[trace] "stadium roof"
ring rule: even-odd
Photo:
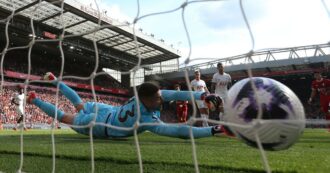
[[[132,28],[128,22],[124,23],[118,21],[107,16],[105,12],[99,12],[91,7],[75,2],[70,4],[70,0],[63,4],[63,10],[62,10],[60,1],[54,0],[46,0],[39,2],[39,0],[0,0],[0,6],[1,18],[5,12],[7,18],[15,8],[15,16],[23,17],[27,21],[32,18],[36,23],[47,26],[52,29],[49,35],[54,34],[58,39],[58,35],[62,33],[64,28],[66,32],[65,35],[69,41],[72,35],[75,38],[83,39],[91,42],[95,40],[100,50],[101,61],[116,62],[117,66],[124,67],[125,63],[127,69],[135,66],[138,61],[138,58]],[[135,33],[137,40],[142,64],[151,64],[177,58],[179,57],[177,50],[170,46],[164,44],[164,40],[157,40],[151,35],[142,34],[142,30],[136,30]],[[84,47],[75,42],[66,42],[69,44],[80,49],[84,49]],[[92,44],[90,44],[89,51],[94,49]],[[99,14],[102,22],[98,25],[99,19]]]
[[[174,82],[182,81],[185,82],[184,75],[185,75],[184,71],[187,70],[190,77],[194,77],[194,71],[198,68],[201,72],[203,80],[208,81],[212,79],[213,74],[217,72],[216,66],[219,61],[225,65],[225,71],[231,75],[232,79],[236,80],[248,77],[247,69],[250,68],[254,76],[271,77],[278,77],[287,78],[290,76],[297,76],[304,75],[311,76],[312,72],[317,71],[329,73],[330,61],[330,43],[326,44],[310,45],[295,47],[280,48],[274,49],[262,50],[240,55],[224,58],[218,60],[182,68],[177,71],[146,76],[147,79],[152,80],[156,80],[160,79]]]

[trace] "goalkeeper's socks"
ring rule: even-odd
[[[83,102],[82,101],[78,94],[72,89],[68,86],[62,82],[59,82],[59,88],[61,92],[65,97],[69,99],[71,103],[75,106],[76,106]],[[56,82],[55,80],[53,84],[57,85],[57,80]]]
[[[54,118],[55,118],[55,115],[57,111],[57,120],[61,121],[62,117],[63,119],[64,113],[64,112],[58,109],[56,110],[56,107],[53,105],[47,102],[45,102],[38,98],[34,98],[36,99],[33,99],[32,103],[38,107],[42,110],[48,115]]]

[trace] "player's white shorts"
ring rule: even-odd
[[[200,108],[207,108],[207,106],[205,105],[203,100],[196,100],[197,107]]]
[[[23,116],[24,115],[23,112],[23,108],[17,107],[16,106],[17,117]]]

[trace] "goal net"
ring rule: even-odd
[[[144,41],[154,37],[154,34],[143,34],[140,23],[146,20],[168,15],[176,15],[175,25],[181,25],[182,47],[182,56],[178,61],[179,72],[184,78],[187,90],[192,91],[191,76],[195,69],[205,70],[218,62],[222,62],[225,67],[235,64],[241,64],[247,77],[254,77],[252,70],[254,62],[266,62],[274,58],[276,53],[281,54],[290,53],[289,58],[299,57],[302,52],[306,57],[321,54],[329,54],[322,49],[328,49],[327,45],[313,46],[307,48],[293,47],[289,44],[280,45],[270,44],[271,40],[259,42],[260,37],[273,34],[265,31],[255,20],[251,23],[250,18],[257,14],[259,18],[262,14],[256,12],[260,1],[256,1],[252,8],[245,7],[250,1],[235,1],[207,0],[183,1],[177,6],[159,11],[146,12],[142,5],[145,1],[135,1],[136,15],[131,21],[119,21],[108,16],[112,11],[105,11],[102,6],[107,3],[102,1],[88,1],[89,6],[75,0],[65,1],[47,0],[43,1],[27,0],[18,1],[14,0],[5,0],[1,2],[4,17],[0,19],[1,28],[4,32],[2,36],[1,64],[0,68],[1,80],[0,93],[3,101],[0,105],[4,108],[9,106],[9,97],[4,96],[19,83],[23,86],[25,96],[31,90],[36,90],[42,92],[43,96],[52,95],[54,103],[58,109],[68,106],[60,94],[58,84],[55,90],[49,88],[50,82],[42,80],[41,75],[48,71],[57,71],[58,81],[64,81],[74,86],[77,81],[85,81],[87,88],[91,90],[90,94],[78,93],[86,96],[83,101],[103,102],[103,95],[97,94],[96,90],[100,91],[99,84],[95,84],[96,79],[109,80],[108,73],[101,70],[106,62],[111,68],[118,69],[122,75],[130,76],[121,81],[130,80],[133,87],[134,96],[138,98],[137,87],[140,83],[138,75],[141,69],[147,72],[151,68],[164,69],[173,65],[145,63],[148,57],[156,56],[162,58],[162,53],[145,45]],[[210,48],[196,46],[198,42],[208,38],[208,33],[202,31],[196,32],[191,25],[197,19],[186,14],[193,14],[189,10],[196,10],[193,6],[201,4],[213,4],[215,8],[210,8],[204,18],[198,20],[212,20],[209,18],[218,18],[223,20],[215,21],[212,25],[223,25],[222,29],[231,35],[217,33],[220,39],[226,40],[235,36],[237,46],[228,52],[225,43],[216,45]],[[95,172],[95,162],[93,127],[97,125],[105,126],[111,129],[127,131],[133,130],[135,146],[139,167],[139,172],[144,172],[143,156],[141,150],[138,129],[144,126],[151,126],[156,124],[141,122],[141,114],[138,106],[137,111],[137,120],[132,127],[125,128],[97,122],[97,114],[87,126],[67,125],[72,128],[89,128],[90,158],[91,172]],[[55,132],[58,122],[48,118],[46,121],[51,123],[52,159],[52,172],[56,172],[56,143]],[[269,166],[267,155],[259,139],[259,133],[255,132],[257,144],[265,172],[271,172],[272,168]],[[195,172],[200,172],[196,145],[196,141],[190,128],[190,138],[194,168]],[[44,51],[45,47],[51,47],[56,61],[50,58],[47,65],[38,64],[38,59],[32,59],[36,52],[43,54],[45,59],[52,52]],[[24,172],[24,132],[21,127],[20,146],[20,166],[17,168],[18,172]],[[192,103],[192,116],[186,123],[192,125],[206,119],[197,117],[198,108]],[[251,128],[251,126],[208,119],[209,123],[246,128]],[[270,18],[267,24],[272,25],[272,20],[294,20],[294,7],[286,7],[282,2],[283,8],[291,8],[293,15],[280,18]],[[19,73],[14,71],[21,68],[20,63],[10,60],[12,55],[24,57],[24,69]],[[119,105],[128,99],[114,96],[106,103]],[[23,33],[18,33],[17,28],[27,26],[26,30],[30,31],[30,35],[25,35],[28,39],[21,38]],[[58,31],[58,35],[45,31],[40,31],[38,25],[45,25],[45,28],[52,28]],[[73,68],[87,75],[77,76],[65,72],[69,68]],[[173,54],[180,54],[171,46],[158,46],[162,49]],[[223,59],[207,53],[211,48],[213,52],[224,52]],[[326,1],[319,2],[323,8],[323,14],[329,15]],[[23,116],[23,127],[29,125],[33,126],[33,122],[26,123],[30,116]],[[232,25],[242,25],[236,32],[226,30]],[[36,108],[29,107],[24,99],[24,112],[29,112]],[[24,83],[12,80],[8,81],[6,76],[10,78],[18,77],[24,79]],[[133,37],[118,38],[119,30],[129,35]],[[78,56],[93,58],[86,63],[84,67],[79,67],[85,60]],[[235,16],[227,16],[230,8],[239,14]],[[105,52],[106,46],[118,48],[113,52]],[[162,29],[165,34],[169,31],[174,32],[170,25]],[[314,121],[308,123],[326,125],[327,121]],[[266,47],[261,45],[277,46],[284,49],[276,52],[274,47]],[[78,10],[83,16],[77,16],[71,10]],[[282,30],[290,29],[283,26],[272,26]],[[301,45],[309,45],[308,41],[301,39]],[[18,65],[14,67],[5,66],[7,62]],[[78,44],[90,53],[85,55]],[[240,37],[249,41],[238,43]],[[124,52],[130,56],[126,59],[120,52]],[[112,81],[113,89],[120,84]],[[163,38],[159,41],[153,41],[157,44],[164,43]],[[202,56],[203,49],[206,58],[197,58]],[[306,34],[307,40],[314,36]],[[86,68],[90,69],[89,75],[86,72]],[[277,8],[278,16],[282,12]],[[80,44],[78,39],[86,41]],[[115,103],[110,100],[115,99],[119,101]],[[159,1],[160,5],[167,2]],[[298,125],[305,122],[297,121]],[[95,17],[98,22],[92,22]],[[177,123],[168,123],[173,126]],[[300,2],[294,0],[293,4]],[[161,76],[159,80],[165,80]],[[269,68],[273,67],[270,62]],[[70,109],[75,110],[71,105]],[[218,14],[216,10],[221,10]],[[79,25],[82,27],[72,27]],[[127,66],[123,66],[125,61]],[[141,104],[140,100],[136,103]]]

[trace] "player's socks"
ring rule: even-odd
[[[202,122],[203,127],[208,127],[209,126],[207,120],[208,115],[204,114],[201,114],[202,120],[203,118],[203,124]]]
[[[223,121],[223,116],[224,116],[222,111],[221,113],[220,111],[219,116],[219,121]]]
[[[57,120],[61,121],[62,117],[63,119],[64,114],[65,113],[58,109],[57,110],[55,106],[47,102],[45,102],[38,98],[34,98],[36,99],[33,99],[32,103],[38,107],[46,113],[47,115],[52,117],[55,118],[56,111],[57,113]]]

